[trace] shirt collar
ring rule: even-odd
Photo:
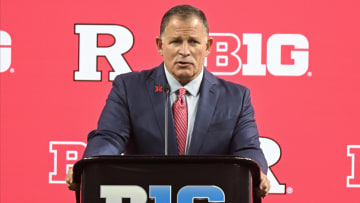
[[[200,74],[193,80],[188,83],[184,86],[181,85],[180,82],[175,79],[168,71],[164,63],[164,69],[167,80],[170,87],[171,93],[177,92],[179,88],[185,88],[189,94],[190,93],[193,97],[194,96],[198,95],[201,84],[203,78],[204,66],[201,70]]]

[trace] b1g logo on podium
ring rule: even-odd
[[[143,187],[136,185],[100,185],[100,198],[105,198],[107,203],[121,203],[124,198],[130,199],[130,203],[146,203],[148,199],[148,195]],[[180,189],[177,194],[177,203],[193,203],[193,199],[201,199],[208,200],[208,202],[225,202],[225,195],[223,191],[220,187],[211,185],[206,185],[198,186],[188,185],[190,186],[185,186]],[[155,201],[153,203],[171,203],[171,185],[161,186],[157,186],[149,185],[149,198]]]

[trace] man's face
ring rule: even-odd
[[[167,69],[175,79],[177,79],[183,86],[197,77],[200,73],[204,63],[205,57],[209,55],[213,40],[207,37],[206,30],[202,22],[199,18],[194,16],[184,20],[176,16],[172,16],[161,37],[156,38],[157,47],[160,55],[163,56],[165,65]]]

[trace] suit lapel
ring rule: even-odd
[[[219,94],[216,88],[216,78],[205,69],[204,72],[204,76],[201,87],[200,92],[200,96],[197,109],[197,112],[195,120],[191,143],[189,151],[189,154],[200,154],[201,149],[205,139],[206,139],[206,134],[209,127],[218,98]]]
[[[164,145],[165,141],[165,131],[164,127],[165,119],[165,107],[166,95],[164,91],[164,86],[167,82],[165,76],[163,64],[157,67],[147,80],[146,83],[147,90],[151,101],[155,117],[157,121],[158,126],[157,126],[159,130],[158,133],[161,137]],[[176,135],[171,111],[170,102],[169,100],[169,104],[168,125],[169,123],[168,130],[168,150],[169,154],[178,154],[177,147]],[[156,91],[157,87],[162,87],[162,91]]]

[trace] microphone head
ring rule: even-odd
[[[171,92],[170,91],[170,87],[168,83],[167,82],[164,86],[164,91],[167,93]]]

